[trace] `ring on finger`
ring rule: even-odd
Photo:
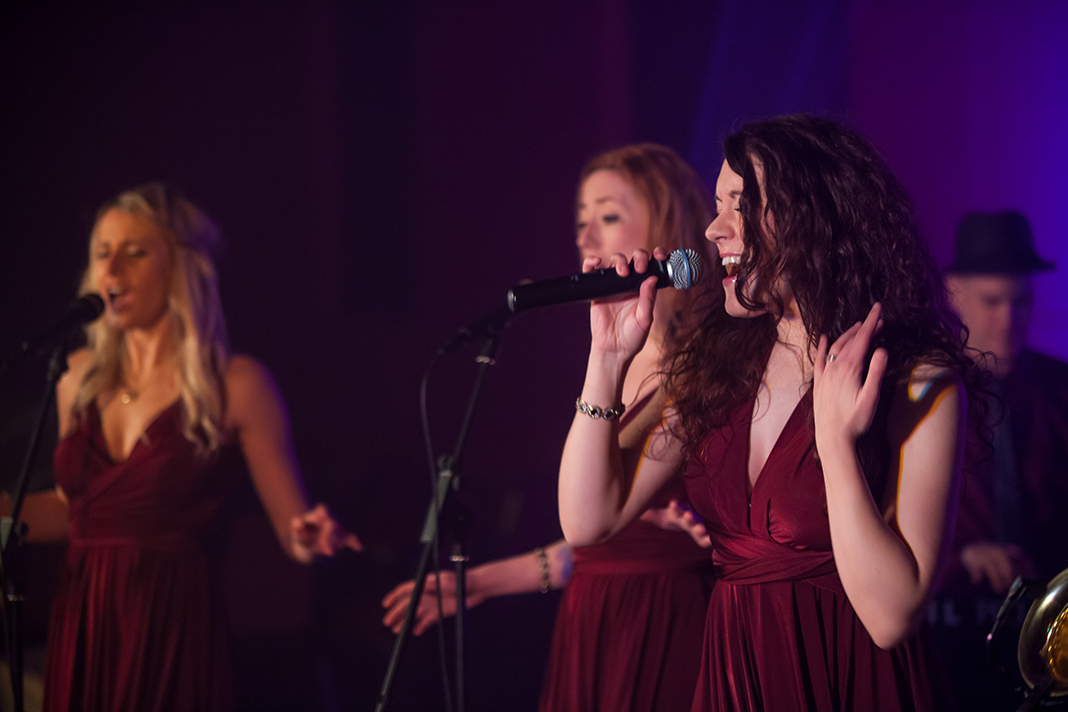
[[[826,358],[826,362],[828,365],[834,361],[837,357],[837,354],[831,353],[829,353]]]

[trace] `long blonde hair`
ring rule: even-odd
[[[98,210],[92,236],[96,234],[101,218],[110,210],[117,209],[150,222],[158,228],[167,244],[171,260],[168,307],[178,349],[176,360],[183,411],[183,434],[202,451],[215,451],[223,437],[224,397],[223,378],[229,355],[227,333],[219,296],[217,275],[212,256],[221,243],[221,235],[213,221],[202,211],[183,197],[160,183],[149,183],[121,193]],[[87,328],[89,346],[93,351],[93,360],[78,389],[72,412],[78,417],[102,393],[119,389],[123,384],[126,365],[125,334],[100,319]],[[90,264],[83,276],[80,295],[94,291]]]

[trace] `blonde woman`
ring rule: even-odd
[[[69,553],[50,622],[45,697],[45,710],[222,710],[232,707],[225,624],[211,578],[206,550],[242,455],[285,553],[302,563],[342,547],[361,548],[358,539],[342,531],[321,504],[310,510],[302,492],[283,400],[269,372],[251,357],[229,354],[212,253],[219,241],[218,231],[204,212],[160,184],[149,184],[121,194],[100,209],[89,242],[89,262],[80,291],[100,293],[107,303],[103,317],[89,328],[89,346],[70,355],[69,370],[56,388],[61,440],[55,452],[56,492],[27,502],[26,518],[37,538],[69,536]]]

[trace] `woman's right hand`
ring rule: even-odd
[[[632,358],[643,347],[652,324],[656,289],[654,275],[643,282],[637,296],[629,294],[594,301],[591,306],[591,316],[592,350],[626,359]],[[587,257],[583,262],[583,272],[587,273],[600,268],[614,268],[619,275],[624,277],[630,274],[630,265],[627,257],[620,253],[615,253],[605,261],[595,256]],[[640,273],[646,273],[651,255],[644,250],[639,249],[633,254],[634,270]],[[661,248],[655,248],[652,257],[662,260],[667,258],[667,253]]]
[[[687,504],[680,503],[677,499],[672,499],[667,506],[648,509],[640,516],[641,520],[669,531],[679,531],[688,534],[699,547],[706,548],[711,548],[712,542],[703,521]]]
[[[960,561],[967,572],[972,584],[978,585],[987,582],[994,593],[1002,594],[1006,592],[1018,576],[1030,578],[1035,576],[1035,565],[1029,554],[1019,546],[1010,543],[987,541],[978,541],[964,546],[960,553]]]

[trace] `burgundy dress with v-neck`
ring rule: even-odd
[[[689,464],[685,478],[690,501],[704,520],[712,539],[717,578],[706,619],[703,664],[692,710],[843,711],[952,709],[926,629],[890,651],[878,649],[853,610],[839,580],[832,551],[822,470],[816,459],[809,392],[798,402],[749,493],[749,443],[754,404],[752,399],[738,408],[728,425],[707,435]],[[886,472],[866,473],[875,495],[882,493]]]
[[[51,711],[223,710],[232,708],[229,651],[221,603],[213,586],[207,547],[231,484],[233,468],[225,464],[231,453],[200,454],[182,432],[181,404],[177,401],[157,416],[143,434],[126,460],[116,461],[110,456],[95,403],[89,406],[76,430],[60,442],[55,453],[55,477],[70,501],[69,553],[50,621],[44,709]]]

